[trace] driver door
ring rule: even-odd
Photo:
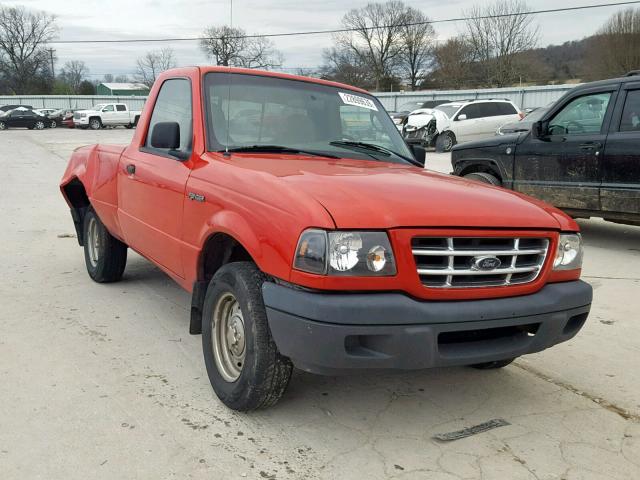
[[[102,110],[102,116],[101,114],[102,122],[105,125],[111,125],[115,123],[117,113],[116,115],[115,109],[113,104],[109,104],[111,105],[106,105]]]
[[[617,91],[617,85],[581,93],[576,96],[570,97],[547,114],[542,123],[542,130],[538,139],[530,134],[524,142],[518,146],[514,169],[514,190],[539,198],[557,207],[568,210],[600,210],[600,197],[599,192],[602,176],[602,155],[606,141],[608,129]]]

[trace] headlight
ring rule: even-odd
[[[583,252],[581,236],[580,234],[560,234],[559,241],[554,262],[554,270],[571,270],[578,269],[582,267]]]
[[[386,232],[326,231],[314,229],[310,229],[303,232],[298,243],[294,260],[294,268],[311,273],[338,276],[391,276],[397,274],[392,249]]]
[[[398,125],[402,124],[403,119],[399,117],[395,117],[391,119],[393,120],[394,124]]]
[[[87,115],[86,113],[81,113],[80,116],[81,118],[85,118]]]

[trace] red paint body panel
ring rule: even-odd
[[[205,131],[201,89],[202,74],[214,71],[267,75],[325,84],[358,91],[352,87],[325,81],[269,72],[219,67],[189,67],[164,72],[154,85],[131,144],[127,147],[101,146],[83,147],[73,153],[60,187],[77,178],[84,186],[91,203],[111,233],[154,262],[188,291],[199,277],[202,248],[209,237],[216,233],[229,234],[245,247],[261,270],[270,275],[305,287],[336,291],[401,291],[416,298],[449,300],[505,297],[533,293],[549,281],[565,281],[577,278],[579,271],[559,274],[551,271],[553,255],[549,255],[543,271],[531,284],[502,287],[463,289],[429,289],[420,284],[410,246],[412,236],[545,236],[551,240],[550,252],[555,251],[559,231],[578,231],[577,224],[557,209],[517,193],[403,165],[363,160],[330,160],[311,156],[237,153],[226,156],[205,151]],[[388,231],[397,264],[397,274],[392,277],[326,277],[292,270],[292,261],[300,232],[311,227],[326,229],[379,229]],[[184,162],[143,152],[150,117],[159,88],[166,79],[189,78],[192,87],[194,124],[192,157]],[[189,192],[204,196],[203,203],[187,199]],[[127,172],[127,165],[135,165],[134,176]]]

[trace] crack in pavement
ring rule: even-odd
[[[540,379],[569,391],[588,400],[609,411],[616,414],[625,420],[631,421],[635,423],[640,423],[640,415],[631,412],[604,399],[590,394],[576,388],[568,383],[562,382],[546,375],[538,371],[531,367],[517,363],[514,363],[513,365],[535,376]]]

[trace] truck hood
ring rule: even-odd
[[[454,146],[452,150],[458,151],[479,148],[497,147],[502,145],[506,146],[519,144],[526,135],[526,133],[510,133],[503,135],[495,135],[495,136],[480,140],[461,143]]]
[[[329,212],[338,228],[381,229],[400,227],[453,227],[530,228],[560,229],[558,215],[565,216],[552,207],[514,192],[448,175],[432,172],[415,167],[383,162],[343,159],[339,160],[321,159],[314,157],[301,158],[289,156],[280,157],[234,154],[230,161],[238,167],[254,171],[261,176],[271,176],[275,187],[279,184],[287,190],[294,189],[299,192],[301,200],[306,196],[311,196]],[[272,195],[277,196],[278,192],[275,188]]]

